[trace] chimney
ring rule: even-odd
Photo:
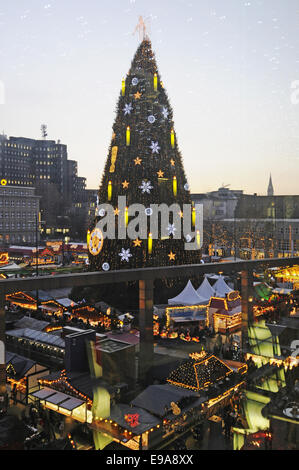
[[[67,372],[89,372],[89,363],[87,353],[87,342],[96,340],[96,334],[94,330],[88,330],[84,331],[77,331],[73,333],[67,334],[65,337],[65,367]]]

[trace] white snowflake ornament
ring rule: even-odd
[[[139,83],[139,81],[137,77],[134,77],[132,80],[132,85],[135,86]]]
[[[163,107],[162,114],[165,120],[166,118],[167,120],[169,113],[169,112],[167,108],[165,107]]]
[[[102,268],[104,271],[109,271],[110,270],[110,266],[109,263],[103,263]]]
[[[190,187],[189,189],[189,185],[187,182],[184,186],[184,189],[187,191],[189,191]]]
[[[175,236],[173,235],[175,235],[176,228],[174,224],[168,224],[167,230],[168,232],[169,237],[171,235]]]
[[[142,193],[146,193],[150,194],[150,193],[153,188],[153,186],[151,186],[151,182],[149,181],[142,181],[141,187],[140,185],[139,187],[142,191]]]
[[[130,116],[132,109],[133,111],[133,107],[131,103],[127,104],[125,104],[125,107],[123,109],[125,115],[128,115],[129,114]]]
[[[151,149],[153,154],[155,153],[159,154],[159,151],[160,149],[158,141],[156,142],[152,141],[151,144],[150,149]]]
[[[121,256],[121,261],[124,261],[129,262],[129,258],[133,256],[132,255],[130,252],[130,249],[125,250],[123,247],[121,253],[119,253],[120,258]]]

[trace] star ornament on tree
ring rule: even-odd
[[[129,262],[129,258],[133,256],[132,255],[130,252],[130,249],[125,250],[127,249],[122,248],[121,254],[120,252],[119,255],[121,257],[121,261],[124,261]]]
[[[140,165],[141,165],[142,161],[139,157],[134,160],[135,164],[135,166]]]
[[[152,141],[151,144],[150,149],[151,149],[153,154],[155,153],[159,154],[159,151],[160,149],[158,141],[156,142]]]
[[[125,115],[130,114],[131,114],[131,112],[133,109],[133,107],[131,103],[127,104],[125,104],[125,107],[123,109]]]
[[[171,251],[168,255],[170,261],[174,261],[176,257],[176,254],[175,254]]]
[[[151,186],[151,182],[149,181],[142,181],[141,187],[140,185],[139,187],[142,191],[142,193],[146,193],[150,194],[150,193],[153,188],[153,186]]]
[[[163,178],[164,176],[164,172],[161,170],[160,169],[157,173],[157,174],[159,178]]]
[[[129,186],[129,182],[127,182],[126,180],[122,183],[123,189],[127,189]]]
[[[142,243],[142,242],[138,237],[137,239],[133,241],[134,247],[140,247]]]
[[[135,94],[134,95],[135,100],[137,100],[141,98],[142,95],[139,91]]]

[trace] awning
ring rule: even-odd
[[[67,410],[72,411],[76,408],[77,408],[83,404],[84,404],[84,401],[76,398],[70,397],[69,399],[61,404],[61,408],[63,408]]]
[[[48,305],[40,305],[39,308],[45,310],[53,312],[57,312],[61,307],[57,306],[55,307]]]
[[[69,411],[72,411],[80,406],[85,403],[84,401],[71,396],[61,392],[48,388],[43,388],[36,392],[32,393],[32,397],[33,396],[39,399],[58,406]]]
[[[49,397],[55,394],[56,392],[55,390],[47,388],[43,388],[36,392],[32,393],[32,397],[33,396],[41,400],[44,400]]]
[[[290,295],[292,291],[292,289],[282,288],[277,288],[273,289],[272,293],[282,295]]]
[[[69,396],[61,392],[57,392],[53,395],[52,395],[46,399],[46,401],[53,404],[58,405],[62,404],[62,403],[70,398]]]

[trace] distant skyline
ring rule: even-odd
[[[150,29],[149,34],[159,69],[174,112],[175,129],[192,193],[198,193],[216,190],[223,185],[249,193],[266,194],[271,173],[275,194],[299,194],[299,104],[291,103],[292,83],[299,81],[299,0],[209,0],[196,2],[181,0],[84,0],[25,0],[2,0],[0,7],[0,89],[4,85],[4,100],[2,104],[0,95],[0,131],[9,136],[41,138],[40,124],[48,125],[48,139],[58,140],[67,145],[69,158],[78,161],[79,175],[87,177],[87,188],[98,188],[110,144],[116,106],[121,86],[121,81],[128,71],[139,42],[139,37],[133,33],[140,15],[149,19]]]

